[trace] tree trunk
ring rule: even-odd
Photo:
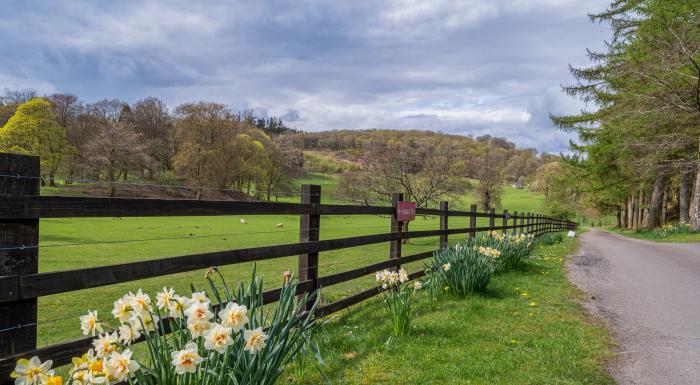
[[[644,209],[643,211],[644,194],[644,190],[640,189],[637,201],[637,216],[635,226],[635,230],[636,230],[640,229],[644,222],[643,221]]]
[[[624,203],[623,204],[623,213],[622,222],[620,227],[622,228],[626,228],[628,223],[628,217],[629,213],[628,208],[628,203],[626,202]]]
[[[662,198],[661,210],[660,219],[660,224],[663,225],[666,223],[667,214],[668,194],[668,189],[664,187]]]
[[[638,210],[637,197],[632,195],[631,200],[631,206],[632,216],[630,225],[630,229],[636,230],[637,226],[638,220],[637,221],[639,211]]]
[[[700,166],[696,169],[696,174],[694,186],[694,190],[691,201],[690,205],[689,216],[689,222],[693,231],[700,231]]]
[[[621,207],[618,207],[618,209],[616,215],[616,226],[617,228],[621,228],[622,226],[622,221],[623,211]]]
[[[658,175],[655,180],[648,206],[648,214],[645,219],[644,223],[644,227],[649,230],[652,230],[660,226],[661,221],[662,211],[662,207],[664,203],[664,198],[666,183],[666,175]]]
[[[628,214],[627,225],[627,229],[632,229],[634,221],[634,198],[630,196],[629,195],[627,202]]]
[[[681,173],[680,183],[679,194],[679,220],[682,224],[689,223],[689,218],[690,198],[692,190],[692,173],[690,171]]]

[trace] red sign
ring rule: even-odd
[[[407,221],[414,220],[416,215],[416,202],[407,202],[399,201],[397,207],[397,221]]]

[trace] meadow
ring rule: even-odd
[[[299,216],[247,216],[243,225],[240,217],[216,216],[212,217],[182,217],[42,219],[40,226],[40,249],[39,268],[41,272],[66,270],[204,252],[298,242]],[[187,293],[192,285],[203,286],[203,270],[184,273],[39,298],[38,337],[39,347],[79,337],[78,317],[90,309],[108,317],[114,300],[130,290],[140,288],[153,294],[165,286]],[[386,260],[389,254],[389,244],[383,243],[321,253],[319,261],[319,277]],[[356,216],[322,216],[320,234],[321,240],[387,232],[391,229],[389,216],[360,215]],[[257,262],[257,272],[265,280],[267,289],[279,286],[284,272],[288,270],[296,274],[298,258],[294,256]],[[543,196],[507,186],[502,205],[510,211],[539,211]],[[330,302],[371,287],[373,276],[361,278],[322,289],[323,301]],[[337,181],[336,176],[321,174],[310,174],[298,183],[309,183],[322,185],[322,203],[346,203],[332,197]],[[435,250],[438,246],[438,236],[411,240],[409,244],[403,246],[403,255]],[[251,262],[220,267],[229,281],[249,280],[252,268]],[[418,217],[410,226],[411,230],[439,229],[438,217]],[[468,226],[468,218],[451,218],[450,227]],[[410,272],[422,269],[423,262],[416,262],[405,266]],[[476,200],[472,195],[464,198],[463,210]],[[291,196],[282,200],[298,203],[298,196]],[[456,235],[449,238],[452,243],[465,237]],[[61,189],[52,189],[42,193],[61,193]],[[480,220],[479,225],[487,225],[486,220]],[[275,227],[280,222],[284,227]]]

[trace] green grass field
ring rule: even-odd
[[[413,342],[397,341],[385,346],[381,307],[376,301],[356,306],[331,324],[329,331],[336,350],[330,351],[333,377],[348,379],[336,383],[397,383],[399,374],[408,372],[419,383],[443,383],[456,374],[461,382],[480,373],[497,383],[541,383],[534,379],[568,375],[568,370],[541,367],[546,372],[541,375],[528,374],[524,381],[504,382],[509,374],[548,363],[541,351],[566,354],[554,361],[567,359],[586,378],[604,378],[594,376],[604,344],[604,333],[581,322],[582,312],[570,299],[571,289],[564,279],[561,264],[534,262],[523,272],[503,275],[494,281],[492,295],[472,298],[466,304],[448,300],[439,312],[430,315],[421,304]],[[65,270],[212,251],[298,242],[299,216],[246,216],[246,224],[240,224],[241,217],[219,216],[211,217],[95,218],[67,219],[42,219],[40,227],[40,272]],[[102,317],[110,320],[113,301],[128,291],[140,288],[152,294],[166,286],[183,293],[189,292],[191,283],[204,288],[203,270],[39,298],[39,347],[80,337],[78,317],[88,310],[97,310]],[[389,253],[388,243],[320,253],[319,275],[323,276],[386,260]],[[354,216],[324,216],[321,220],[321,240],[388,232],[391,219],[387,216]],[[264,278],[267,288],[279,287],[284,270],[296,272],[298,259],[294,256],[257,263],[258,274]],[[506,187],[502,206],[510,211],[540,212],[543,199],[541,195]],[[321,289],[323,301],[330,302],[371,287],[374,283],[371,276]],[[332,175],[312,174],[298,183],[322,184],[322,203],[345,203],[332,197],[338,179]],[[508,286],[521,286],[541,296],[542,305],[532,317]],[[403,256],[438,248],[438,237],[412,239],[403,249]],[[250,279],[252,263],[220,267],[229,282]],[[426,365],[433,365],[441,371],[441,375],[413,373],[418,367],[409,368],[415,356],[423,356]],[[410,226],[410,230],[438,229],[437,217],[418,217]],[[469,218],[453,218],[449,224],[454,227],[467,227]],[[424,262],[415,262],[404,267],[410,272],[421,270]],[[510,361],[494,368],[487,357]],[[502,330],[508,327],[515,328],[510,339],[504,340]],[[463,199],[463,210],[476,201],[474,196]],[[568,351],[575,340],[582,344],[577,350]],[[450,236],[451,243],[463,240],[464,236]],[[283,201],[298,202],[298,196],[283,198]],[[357,357],[345,360],[344,354],[353,352]],[[385,365],[406,371],[384,370]],[[603,382],[555,382],[548,383],[607,383]],[[445,342],[445,355],[439,351]],[[545,252],[564,253],[564,249]],[[61,193],[59,188],[46,193]],[[480,220],[479,225],[487,225],[487,220]],[[400,354],[388,354],[397,348]],[[518,342],[510,346],[511,337]],[[356,331],[364,323],[361,333]]]
[[[604,369],[606,362],[611,359],[612,342],[605,329],[588,319],[577,299],[581,294],[566,280],[564,263],[561,257],[576,251],[576,240],[568,239],[563,243],[539,247],[534,254],[539,258],[528,261],[521,269],[495,276],[486,294],[465,299],[443,299],[436,311],[431,311],[425,294],[420,295],[409,335],[396,339],[389,338],[391,330],[381,299],[373,299],[334,318],[327,327],[326,375],[336,384],[485,384],[541,385],[582,384],[601,385],[614,383]],[[296,384],[314,384],[322,382],[315,371],[306,369],[303,376],[293,374],[289,380]],[[534,300],[537,306],[529,306]]]

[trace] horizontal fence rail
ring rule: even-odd
[[[540,235],[544,233],[575,229],[577,223],[530,213],[479,212],[474,204],[469,211],[449,210],[447,202],[441,202],[439,209],[417,208],[415,214],[440,217],[438,230],[407,231],[397,215],[397,204],[403,201],[403,194],[394,194],[392,206],[321,205],[321,186],[302,185],[300,203],[216,201],[176,199],[107,198],[51,196],[39,196],[39,160],[35,157],[11,154],[0,154],[0,174],[18,176],[0,179],[0,260],[0,311],[3,315],[0,322],[0,384],[10,383],[9,376],[18,358],[36,355],[60,365],[69,363],[72,357],[82,355],[91,345],[93,338],[83,338],[36,349],[37,317],[37,301],[39,297],[191,271],[216,266],[221,266],[299,255],[298,294],[306,293],[369,275],[379,271],[430,258],[433,251],[401,256],[402,240],[439,236],[440,249],[448,246],[448,235],[466,234],[471,237],[480,232],[497,231],[507,233]],[[62,271],[38,272],[39,244],[39,218],[194,216],[218,216],[222,215],[300,215],[299,243],[295,243],[201,253],[128,263]],[[319,253],[329,251],[390,242],[389,260],[341,272],[318,277]],[[324,240],[319,239],[320,217],[326,215],[381,215],[391,217],[390,232]],[[378,286],[319,307],[318,311],[321,316],[333,313],[375,296],[380,292]],[[448,228],[449,217],[469,217],[469,227]],[[265,291],[263,298],[265,304],[277,302],[281,288]],[[477,218],[488,218],[490,225],[477,227]],[[423,270],[408,275],[412,280],[424,275]]]

